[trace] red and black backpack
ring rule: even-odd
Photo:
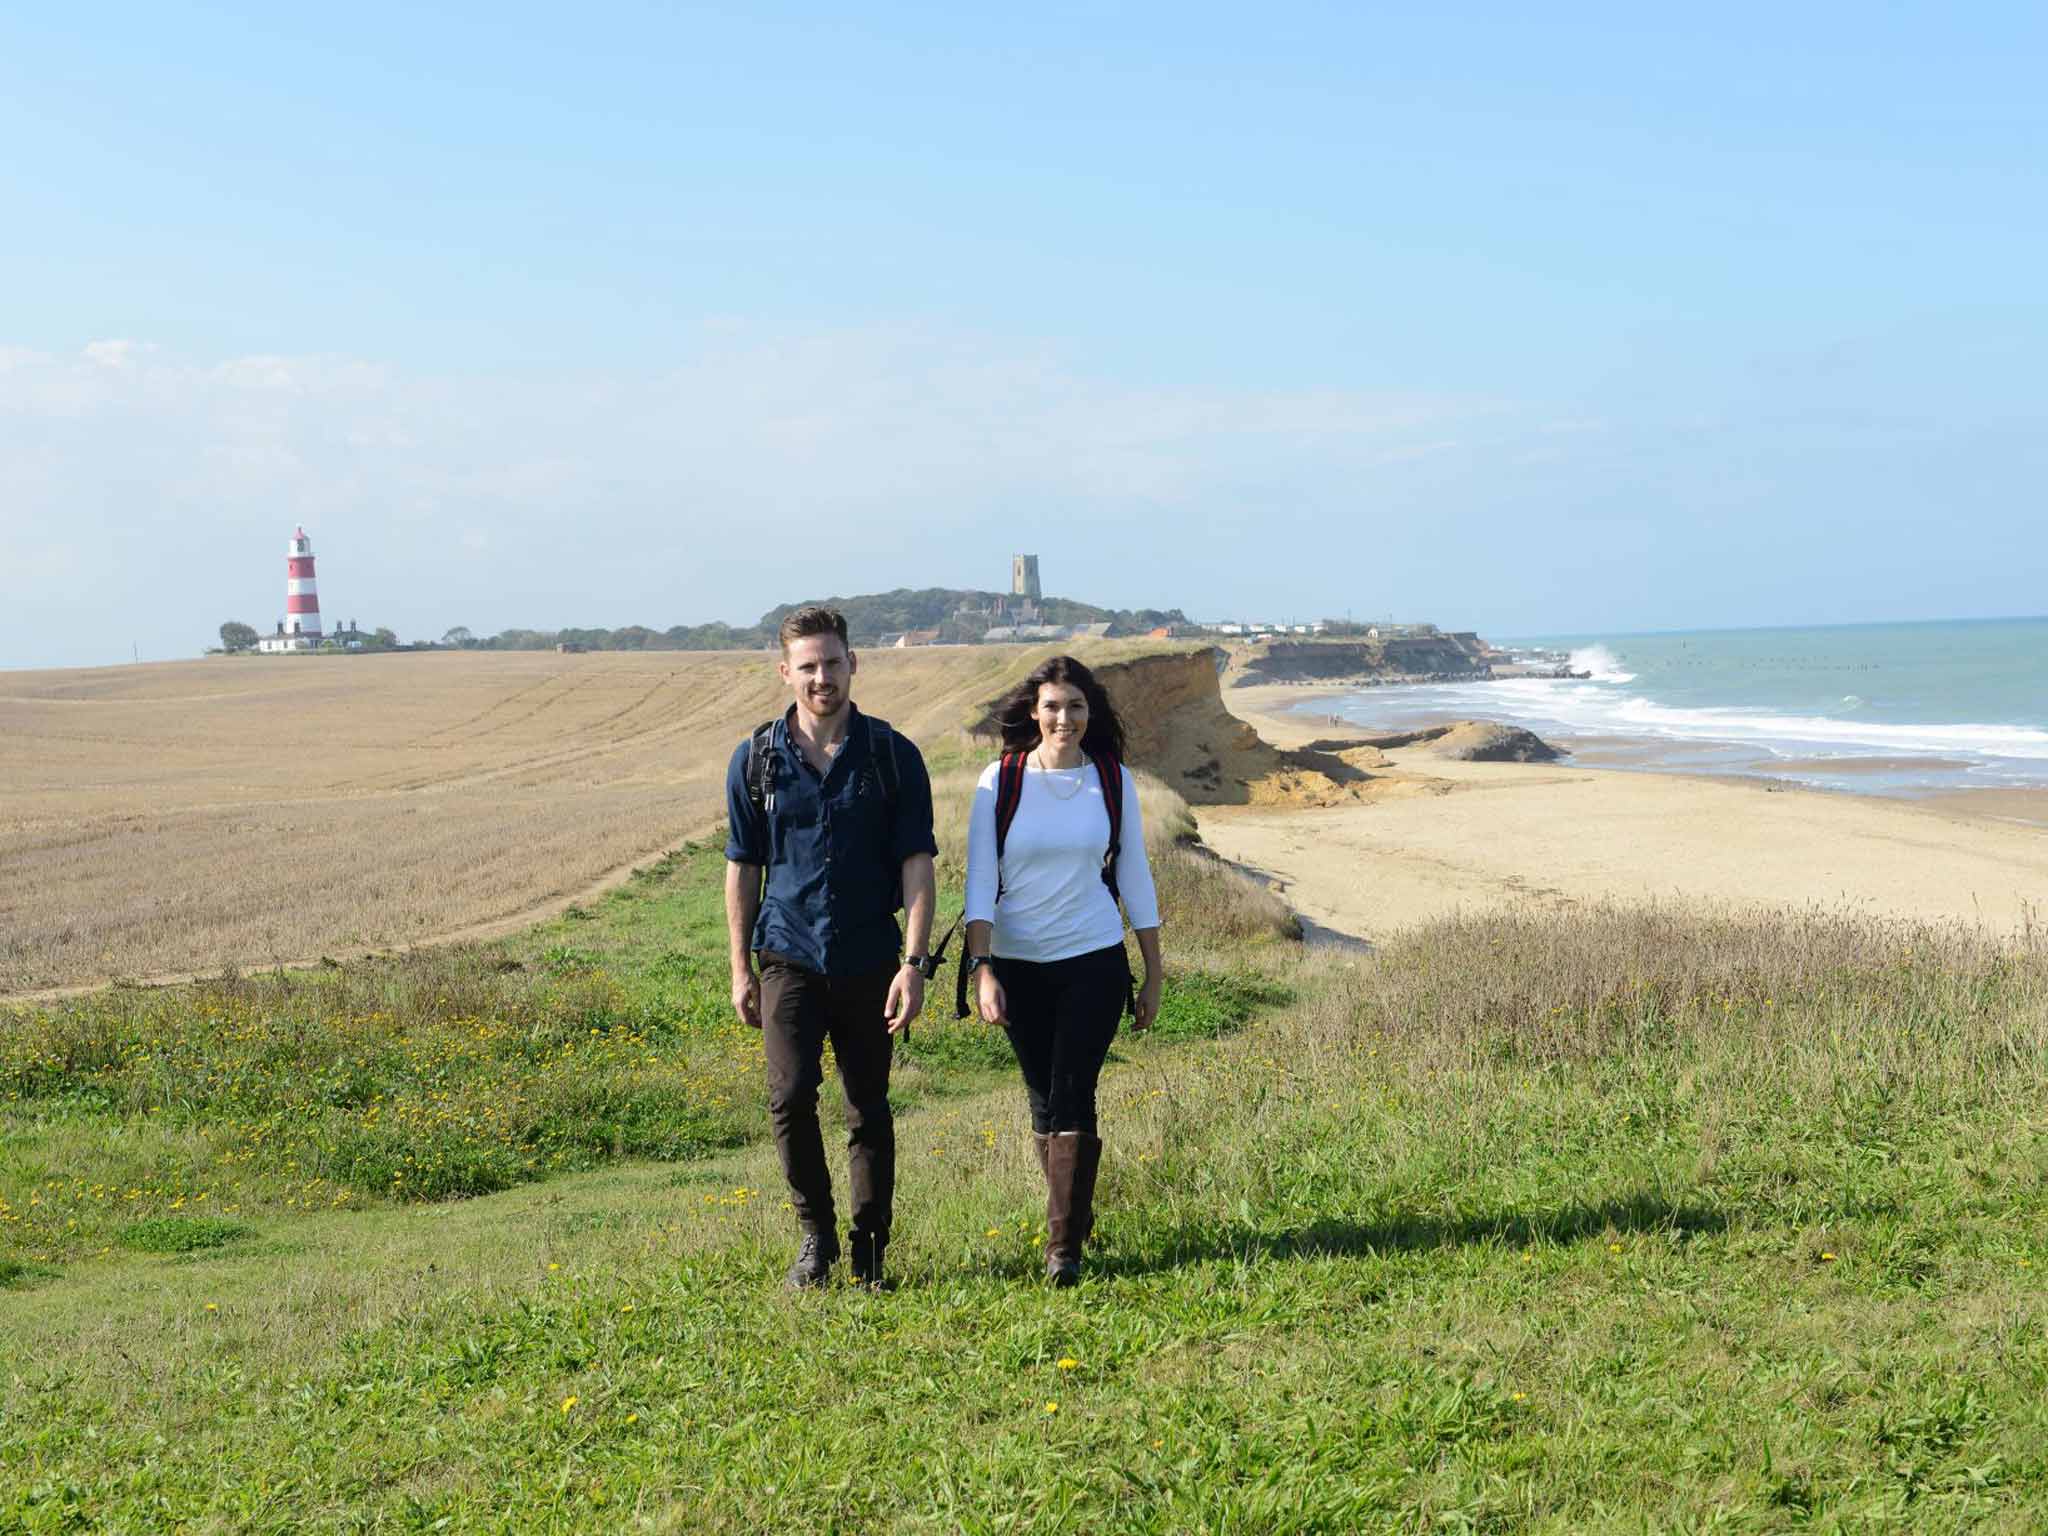
[[[1108,819],[1109,837],[1101,868],[1101,879],[1120,908],[1121,904],[1116,868],[1121,843],[1123,808],[1123,765],[1114,754],[1104,751],[1088,752],[1101,784]],[[1022,801],[1028,751],[1005,751],[999,762],[995,814],[996,854],[998,865],[998,902],[1002,893],[1000,864],[1009,831]],[[968,964],[963,952],[956,977],[956,1018],[969,1017],[967,994]],[[1127,1008],[1135,1015],[1135,991],[1127,999]],[[951,930],[938,948],[942,955]]]
[[[1122,830],[1123,770],[1119,759],[1109,752],[1095,751],[1088,754],[1098,774],[1108,815],[1109,839],[1102,863],[1101,877],[1115,901],[1121,902],[1115,871]],[[1006,751],[999,761],[995,824],[998,867],[1022,797],[1028,752]],[[999,874],[998,900],[1001,893]]]

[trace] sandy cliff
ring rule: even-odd
[[[1159,776],[1192,804],[1330,805],[1370,798],[1384,790],[1368,771],[1385,765],[1385,755],[1370,747],[1348,747],[1340,751],[1279,749],[1263,740],[1253,726],[1233,716],[1224,706],[1220,683],[1223,652],[1207,649],[1161,653],[1096,664],[1094,669],[1124,721],[1129,761]],[[976,735],[992,742],[997,733],[992,711],[1000,699],[990,699],[974,729]]]

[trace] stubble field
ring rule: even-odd
[[[431,938],[507,931],[568,904],[705,829],[722,814],[722,768],[739,734],[785,699],[770,655],[758,653],[441,653],[346,657],[220,659],[139,667],[0,674],[0,996],[115,979],[201,974],[405,946]],[[948,738],[1024,654],[1002,647],[865,655],[855,698],[924,742]]]

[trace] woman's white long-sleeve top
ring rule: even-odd
[[[995,817],[999,764],[990,764],[979,779],[970,816],[965,920],[993,922],[992,953],[1006,959],[1047,962],[1093,952],[1123,942],[1123,916],[1100,875],[1109,840],[1109,820],[1098,769],[1087,761],[1077,768],[1047,770],[1027,760],[1018,810],[1006,836],[1000,869],[997,865]],[[1123,808],[1116,878],[1132,928],[1157,928],[1159,913],[1133,775],[1122,775]]]

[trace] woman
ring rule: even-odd
[[[983,1020],[1005,1026],[1025,1078],[1037,1148],[1048,1191],[1047,1279],[1061,1287],[1078,1283],[1082,1248],[1092,1230],[1094,1190],[1101,1152],[1096,1115],[1096,1082],[1128,1000],[1137,1032],[1148,1028],[1157,1014],[1161,979],[1159,919],[1135,787],[1122,765],[1123,729],[1104,690],[1081,661],[1061,655],[1042,663],[998,708],[1005,753],[980,776],[970,820],[966,907],[969,979]],[[1135,992],[1124,947],[1119,896],[1139,941],[1147,974]]]

